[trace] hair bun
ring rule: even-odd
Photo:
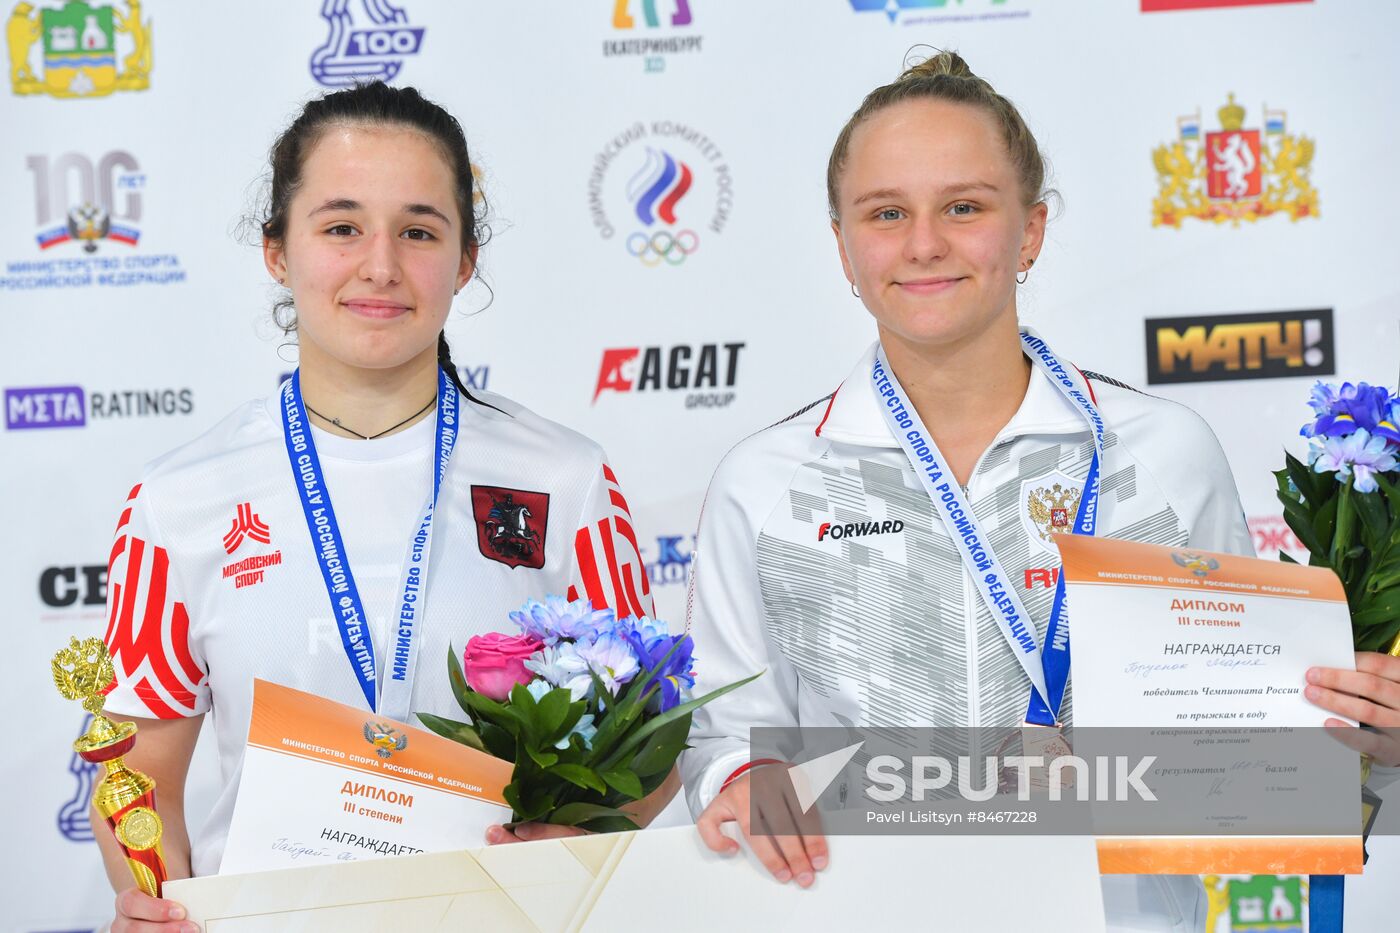
[[[899,81],[945,75],[961,78],[971,78],[976,77],[965,60],[954,51],[935,50],[933,54],[921,60],[915,60],[911,49],[911,55],[905,59],[906,69],[900,76]]]

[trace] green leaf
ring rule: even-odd
[[[555,752],[546,750],[536,747],[534,743],[525,742],[522,746],[529,757],[532,760],[543,769],[547,769],[555,765],[558,761],[558,756]]]
[[[539,820],[551,812],[555,806],[555,799],[553,794],[524,786],[520,781],[514,781],[502,792],[506,802],[511,805],[513,813],[512,822],[527,822]]]
[[[1299,562],[1287,553],[1280,550],[1279,555],[1280,561],[1292,564],[1296,564]]]
[[[1391,537],[1391,522],[1384,495],[1380,493],[1365,493],[1355,492],[1352,497],[1356,512],[1361,520],[1362,532],[1362,540],[1373,550],[1378,550],[1389,544]]]
[[[1382,572],[1379,568],[1371,575],[1366,583],[1365,590],[1367,594],[1378,594],[1385,590],[1400,586],[1400,569],[1388,569]]]
[[[633,771],[626,768],[615,768],[601,775],[602,779],[611,787],[620,793],[634,800],[639,799],[645,795],[640,778]]]
[[[1280,501],[1296,501],[1301,497],[1301,493],[1290,486],[1288,469],[1284,468],[1279,470],[1271,471],[1276,481],[1276,491]],[[1284,456],[1288,456],[1286,450]]]
[[[631,820],[627,815],[618,809],[601,805],[579,802],[573,802],[559,807],[549,814],[547,822],[557,825],[578,825],[586,821],[611,817]]]
[[[686,714],[656,731],[647,741],[633,759],[629,767],[639,775],[646,775],[668,772],[673,767],[678,756],[684,748],[690,731],[692,715]]]
[[[1312,513],[1303,506],[1291,506],[1285,505],[1284,514],[1285,522],[1308,551],[1310,555],[1325,554],[1326,549],[1320,545],[1315,533]]]
[[[511,733],[491,722],[482,722],[480,726],[480,735],[487,751],[496,757],[506,761],[515,762],[517,758],[517,741]]]
[[[1332,567],[1329,560],[1332,546],[1336,539],[1335,533],[1337,520],[1338,502],[1338,497],[1333,497],[1325,502],[1321,507],[1315,510],[1312,516],[1312,530],[1314,538],[1320,547],[1314,554],[1319,554],[1328,565]]]
[[[634,694],[625,699],[614,698],[611,706],[605,710],[598,708],[597,713],[599,724],[592,743],[596,758],[598,754],[612,747],[623,733],[639,718],[644,708],[638,696]],[[596,674],[592,674],[595,686],[595,698],[608,695],[605,687]]]
[[[599,676],[590,667],[589,674],[593,687],[592,697],[590,699],[592,709],[596,717],[601,718],[603,711],[603,702],[604,698],[614,699]]]
[[[1358,641],[1356,650],[1365,651],[1373,651],[1385,653],[1390,651],[1400,633],[1400,622],[1391,625],[1377,627],[1374,631],[1367,634],[1364,639]]]
[[[1341,561],[1346,550],[1350,549],[1354,542],[1356,520],[1355,499],[1351,481],[1349,479],[1337,500],[1335,532],[1331,542],[1330,557],[1332,564],[1335,568],[1341,569]]]
[[[415,714],[422,724],[435,733],[458,743],[485,752],[486,748],[481,737],[472,725],[451,720],[420,712]]]
[[[600,794],[606,793],[607,789],[602,779],[591,769],[581,765],[573,764],[557,764],[546,769],[546,773],[560,777],[582,788],[593,790]]]
[[[463,711],[471,717],[473,710],[469,701],[470,690],[466,681],[462,667],[454,647],[449,643],[448,654],[449,680],[454,697]]]
[[[654,683],[647,687],[642,687],[668,663],[672,657],[682,646],[682,638],[677,638],[669,649],[656,664],[638,673],[620,693],[612,707],[602,719],[598,732],[593,741],[594,761],[607,754],[611,748],[624,738],[632,727],[641,720],[650,697],[659,690],[659,684]]]
[[[1321,497],[1322,491],[1318,487],[1317,478],[1322,474],[1317,474],[1308,466],[1286,452],[1285,457],[1287,474],[1305,500],[1316,505],[1321,504],[1314,501]]]
[[[572,699],[570,690],[563,688],[555,688],[547,693],[537,702],[538,722],[541,741],[551,744],[568,733],[561,731],[561,726],[571,711]],[[583,704],[578,704],[581,714]]]
[[[629,831],[634,831],[640,829],[639,825],[627,816],[619,817],[604,817],[586,821],[578,824],[578,827],[594,833],[605,833]]]
[[[467,694],[467,701],[474,716],[474,721],[480,724],[483,720],[494,723],[514,736],[519,737],[524,727],[522,718],[518,712],[479,693],[472,691]]]
[[[510,691],[510,706],[520,717],[528,745],[533,746],[542,744],[543,738],[540,716],[535,699],[523,685],[515,684]]]
[[[1400,483],[1393,482],[1384,474],[1377,474],[1375,478],[1379,489],[1388,501],[1390,513],[1400,521]]]
[[[556,742],[570,734],[587,710],[588,704],[584,701],[575,701],[568,705],[564,718],[553,732],[552,736]]]
[[[673,721],[689,714],[695,709],[756,679],[765,672],[760,672],[677,706],[651,719],[626,738],[608,758],[599,764],[599,770],[609,770],[620,762],[625,755],[640,745],[641,741]]]
[[[1400,622],[1400,592],[1390,590],[1371,598],[1362,599],[1362,603],[1352,615],[1353,628],[1366,628],[1377,625],[1382,625],[1392,621]]]

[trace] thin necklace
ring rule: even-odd
[[[361,439],[370,440],[379,438],[399,428],[421,415],[434,405],[437,400],[436,394],[427,404],[404,420],[374,435],[365,435],[346,426],[337,418],[330,418],[318,412],[308,404],[303,403],[310,413]]]

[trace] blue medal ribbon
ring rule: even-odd
[[[399,617],[392,650],[393,668],[381,691],[368,621],[348,557],[306,415],[298,370],[282,388],[283,429],[287,452],[312,543],[346,655],[370,709],[400,721],[406,721],[418,646],[417,623],[423,617],[434,510],[457,437],[458,392],[444,371],[439,368],[436,419],[436,448],[438,452],[431,496],[410,544],[400,588]]]
[[[1026,720],[1036,725],[1055,726],[1070,672],[1070,642],[1066,611],[1066,583],[1062,572],[1058,579],[1043,650],[1036,642],[1032,620],[996,557],[988,537],[981,530],[963,492],[890,367],[882,345],[877,350],[871,374],[873,390],[883,403],[882,411],[892,433],[908,457],[951,538],[958,547],[969,575],[1032,684]],[[1094,451],[1074,525],[1075,533],[1091,535],[1095,533],[1102,449],[1103,421],[1086,389],[1057,359],[1040,337],[1022,333],[1023,349],[1037,368],[1081,411],[1093,431]]]

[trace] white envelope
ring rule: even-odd
[[[671,829],[589,836],[244,875],[221,875],[167,883],[164,894],[183,903],[208,933],[259,933],[334,930],[338,933],[375,933],[391,929],[422,931],[489,930],[493,933],[652,930],[729,930],[928,929],[992,931],[1067,930],[1104,931],[1103,906],[1094,841],[1087,837],[846,836],[830,838],[831,864],[810,890],[776,883],[749,854],[724,858],[706,849],[693,826]]]

